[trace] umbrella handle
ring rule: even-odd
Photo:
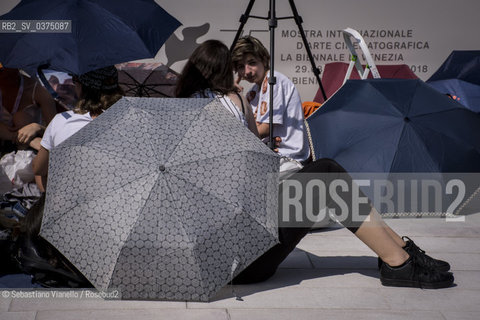
[[[359,32],[351,28],[347,28],[342,31],[343,33],[344,40],[347,46],[351,53],[352,57],[344,82],[349,78],[354,64],[356,68],[361,79],[366,79],[370,70],[374,78],[380,78],[380,75],[366,43],[363,38]],[[359,60],[357,55],[356,50],[350,38],[353,37],[358,44],[364,55],[367,62],[366,70],[364,71],[362,66]]]
[[[43,70],[48,68],[49,64],[45,64],[40,66],[37,69],[37,73],[40,80],[47,90],[55,100],[56,99],[58,98],[58,94],[57,93],[52,87],[46,78],[43,72]]]

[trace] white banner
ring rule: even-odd
[[[303,21],[303,26],[314,57],[316,66],[322,68],[325,63],[334,62],[349,62],[349,52],[344,42],[341,30],[349,27],[359,31],[368,45],[376,65],[393,64],[407,64],[420,79],[427,80],[453,50],[480,50],[480,38],[476,31],[480,29],[480,0],[331,0],[298,0],[294,3]],[[208,39],[220,39],[230,46],[240,25],[239,18],[246,11],[249,0],[155,0],[165,9],[183,24],[167,42],[155,59],[166,64],[176,71],[180,71],[189,55],[198,44]],[[296,83],[304,101],[312,100],[318,88],[299,30],[293,19],[281,19],[275,32],[275,68],[289,77]],[[268,20],[249,18],[243,31],[244,35],[248,34],[260,38],[269,49]],[[288,0],[276,0],[276,17],[291,17],[293,14]],[[257,0],[254,5],[250,15],[268,17],[269,0]],[[7,13],[19,0],[2,0],[0,7],[0,14]]]

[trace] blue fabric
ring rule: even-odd
[[[10,274],[12,275],[8,275],[2,276],[0,278],[0,288],[6,288],[10,289],[19,288],[41,288],[43,287],[39,285],[32,282],[33,277],[29,275],[25,274]]]
[[[350,80],[318,110],[306,120],[310,131],[315,159],[326,158],[334,159],[349,172],[480,172],[480,115],[469,110],[445,95],[438,92],[420,80],[386,79],[374,79],[370,80]]]
[[[138,59],[154,57],[162,45],[181,23],[170,15],[152,0],[23,0],[8,13],[0,17],[0,20],[72,20],[72,33],[0,33],[0,60],[5,67],[22,68],[30,72],[36,70],[38,66],[46,64],[50,65],[49,69],[72,73],[79,75],[98,68]]]
[[[456,100],[474,112],[480,113],[480,51],[453,51],[446,60],[432,76],[426,82],[440,92],[446,94],[450,94]]]

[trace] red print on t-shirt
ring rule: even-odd
[[[266,101],[262,101],[260,109],[260,112],[262,116],[267,112],[267,103]]]
[[[266,93],[268,85],[268,77],[265,77],[264,81],[262,85],[262,92],[263,94]]]

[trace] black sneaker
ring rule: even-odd
[[[407,243],[404,249],[410,256],[416,256],[419,263],[428,268],[434,269],[445,272],[450,270],[450,266],[448,262],[432,258],[426,254],[424,250],[421,249],[409,238],[405,236],[401,238]]]
[[[417,262],[421,264],[427,268],[436,269],[436,270],[445,272],[450,270],[450,266],[448,262],[432,258],[426,254],[424,250],[420,249],[409,237],[402,237],[406,244],[403,248],[410,256],[417,256]],[[383,262],[379,257],[378,260],[378,268],[380,269]]]
[[[412,287],[428,289],[446,288],[452,286],[454,279],[452,272],[444,272],[428,268],[419,263],[415,256],[411,256],[404,264],[398,267],[391,267],[387,264],[383,262],[380,269],[380,278],[382,285],[386,286],[407,287]]]

